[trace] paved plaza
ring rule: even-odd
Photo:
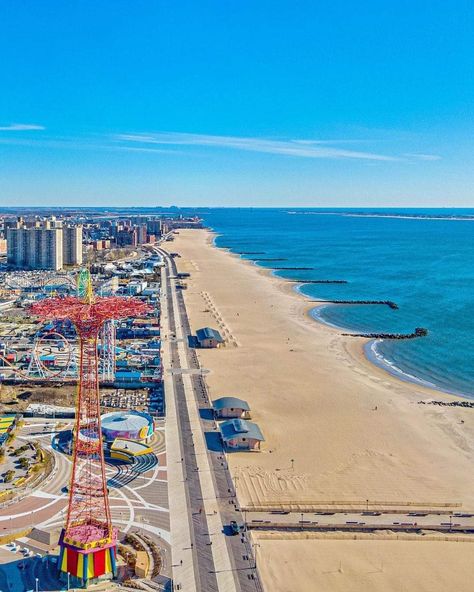
[[[142,531],[163,549],[163,571],[165,575],[170,573],[171,563],[169,546],[170,540],[170,527],[167,482],[167,458],[165,440],[164,422],[158,423],[151,447],[154,453],[138,457],[133,464],[122,464],[108,461],[106,466],[113,524],[123,533]],[[71,468],[71,458],[53,447],[52,442],[57,430],[58,420],[28,420],[28,423],[18,432],[18,441],[37,441],[54,456],[54,470],[35,491],[25,491],[21,498],[0,507],[0,535],[26,530],[32,527],[57,533],[63,525],[67,506],[67,494],[63,488],[68,485]],[[49,552],[53,557],[57,550],[25,538],[19,541],[21,548],[26,547],[32,550],[32,556],[25,560],[20,550],[14,554],[7,545],[0,546],[0,591],[23,592],[35,588],[35,574],[40,573],[44,578],[46,573],[55,570],[54,560],[45,557]],[[56,590],[52,583],[39,581],[39,590]],[[70,430],[73,425],[62,420],[60,424],[62,430]]]

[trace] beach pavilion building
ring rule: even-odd
[[[260,451],[261,442],[265,439],[258,425],[252,422],[241,419],[231,419],[220,423],[221,437],[226,448],[232,450],[247,450]]]
[[[217,330],[207,327],[196,330],[196,338],[198,347],[203,348],[216,348],[220,346],[224,341],[221,335]]]
[[[247,402],[236,397],[228,397],[230,396],[217,399],[213,402],[213,406],[214,414],[216,419],[228,419],[233,418],[250,419],[250,408]]]

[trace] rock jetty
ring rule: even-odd
[[[326,279],[318,280],[296,279],[290,279],[287,281],[290,281],[294,283],[303,284],[346,284],[349,282],[346,280],[334,280]]]
[[[427,336],[428,334],[428,329],[424,328],[416,328],[415,331],[409,334],[391,333],[343,333],[342,336],[359,337],[374,339],[392,339],[396,340],[411,339]]]
[[[453,407],[474,408],[474,401],[453,401],[449,402],[436,400],[431,400],[427,401],[421,400],[417,404],[422,404]]]
[[[263,261],[263,262],[267,261],[271,262],[272,261],[285,261],[289,260],[286,258],[255,258],[254,261]]]
[[[342,304],[347,305],[345,304],[364,305],[385,305],[392,309],[396,310],[400,308],[398,306],[395,302],[387,300],[327,300],[310,300],[310,302],[321,303]]]
[[[284,270],[296,270],[294,271],[310,270],[314,271],[316,269],[313,267],[273,267],[273,270],[277,271]]]

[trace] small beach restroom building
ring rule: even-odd
[[[196,337],[199,348],[216,348],[220,346],[223,342],[223,338],[217,330],[207,327],[205,328],[201,328],[196,331]]]
[[[216,419],[227,419],[231,418],[250,419],[250,408],[247,402],[236,397],[223,397],[213,401],[213,406],[214,414]]]
[[[223,442],[227,448],[235,450],[254,450],[259,451],[261,443],[264,439],[261,430],[257,424],[241,419],[231,419],[220,424],[221,435]]]

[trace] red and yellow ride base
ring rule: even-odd
[[[70,577],[74,579],[76,588],[78,586],[87,587],[91,582],[100,579],[110,579],[114,577],[116,573],[116,538],[106,544],[92,548],[86,549],[71,544],[65,541],[65,531],[63,530],[59,539],[60,553],[58,563],[59,570],[63,573],[63,577],[69,573]]]

